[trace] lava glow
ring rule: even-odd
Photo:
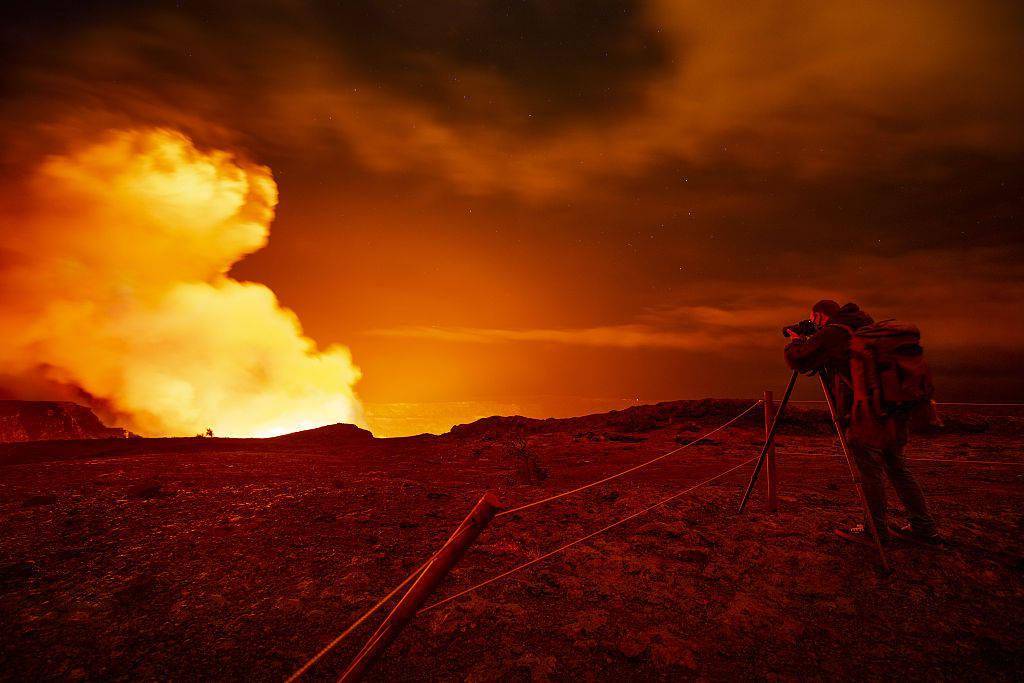
[[[0,239],[15,264],[3,274],[4,301],[0,310],[7,339],[0,352],[0,373],[43,376],[47,381],[79,390],[120,423],[144,435],[191,435],[209,428],[221,436],[269,436],[329,423],[362,421],[360,405],[352,389],[360,375],[347,348],[334,345],[322,351],[304,334],[296,314],[280,305],[273,291],[261,284],[235,280],[227,274],[235,262],[266,245],[278,193],[269,169],[240,161],[225,151],[199,151],[187,137],[165,129],[118,131],[45,162],[37,169],[27,209],[4,221],[11,226]]]

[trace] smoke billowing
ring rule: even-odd
[[[276,186],[268,168],[244,162],[223,151],[199,151],[187,137],[167,129],[106,132],[101,138],[43,162],[31,178],[29,195],[3,221],[9,226],[0,239],[5,261],[0,319],[8,337],[0,348],[0,373],[31,377],[78,390],[130,428],[146,435],[198,433],[210,428],[224,436],[272,435],[327,423],[360,421],[362,412],[352,389],[360,375],[347,348],[335,345],[321,351],[303,332],[295,313],[280,305],[273,291],[262,284],[238,281],[227,274],[235,262],[266,245],[277,199]]]

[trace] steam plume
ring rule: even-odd
[[[7,264],[1,273],[0,315],[7,337],[0,347],[0,372],[18,376],[43,374],[51,382],[76,387],[128,423],[127,427],[144,434],[193,434],[210,426],[218,435],[266,436],[334,422],[359,422],[362,412],[352,389],[360,374],[346,348],[334,345],[322,351],[304,334],[295,313],[280,306],[273,292],[262,284],[238,281],[226,275],[234,263],[266,245],[276,202],[276,186],[267,168],[242,162],[225,151],[199,151],[185,135],[163,129],[113,132],[99,141],[45,161],[34,174],[26,210],[8,217],[0,242]]]

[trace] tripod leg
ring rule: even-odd
[[[891,571],[886,555],[879,538],[873,515],[871,513],[863,488],[859,472],[856,467],[852,457],[842,428],[837,415],[833,398],[823,375],[819,373],[819,378],[836,432],[862,505],[865,515],[865,527],[870,533],[878,552],[882,568],[887,573]]]
[[[779,408],[774,417],[764,445],[760,453],[749,483],[744,493],[739,506],[739,512],[743,512],[756,483],[768,452],[774,442],[775,434],[784,411],[788,403],[799,373],[795,370],[792,374]]]

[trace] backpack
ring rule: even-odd
[[[920,343],[920,330],[913,324],[890,319],[863,326],[851,332],[851,375],[856,403],[866,404],[875,415],[882,416],[894,411],[910,411],[924,404],[930,404],[933,393],[932,375],[924,356],[924,351]]]

